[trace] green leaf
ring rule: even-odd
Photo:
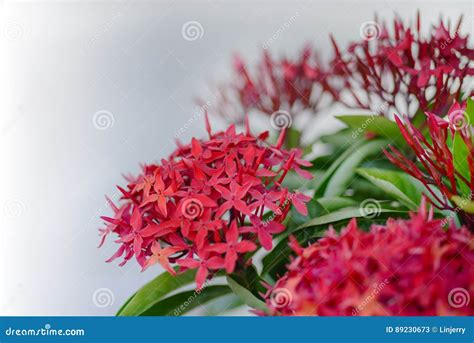
[[[468,117],[470,125],[474,125],[474,99],[472,98],[468,98],[467,100],[466,113]]]
[[[375,140],[367,142],[358,149],[352,152],[340,165],[331,177],[324,192],[324,196],[336,196],[341,194],[346,190],[347,186],[354,178],[355,169],[361,164],[361,162],[369,156],[382,153],[381,149],[388,144],[385,140]]]
[[[333,174],[342,163],[358,149],[366,142],[362,141],[357,141],[344,151],[340,155],[329,167],[323,174],[317,177],[316,182],[314,186],[315,191],[315,198],[319,198],[323,196],[328,182]],[[341,152],[336,152],[334,153],[338,154]]]
[[[156,303],[145,311],[140,314],[140,316],[180,316],[210,301],[225,295],[231,293],[231,289],[227,286],[223,285],[217,285],[215,286],[210,286],[204,287],[201,291],[195,290],[186,291],[181,293],[175,294]]]
[[[265,303],[261,300],[257,298],[254,294],[237,282],[231,275],[227,275],[227,281],[229,286],[236,295],[240,297],[245,304],[252,308],[261,310],[266,311],[267,307]]]
[[[390,140],[391,143],[396,144],[404,143],[404,140],[396,123],[381,115],[375,114],[370,114],[368,115],[342,115],[335,117],[343,122],[352,129],[352,138],[356,138],[363,135],[368,132],[375,133]]]
[[[300,146],[301,132],[291,127],[288,127],[286,133],[286,144],[287,148],[291,148],[298,147]]]
[[[472,214],[474,214],[474,202],[467,198],[462,197],[458,196],[454,196],[450,198],[455,204],[456,206],[460,208],[465,212]]]
[[[362,217],[367,216],[367,212],[362,208],[355,208],[351,207],[349,208],[345,208],[335,212],[313,219],[298,227],[293,233],[305,228],[314,226],[325,225],[347,219]],[[384,208],[380,208],[376,210],[378,214],[387,213],[406,213],[406,211],[398,210]]]
[[[420,182],[404,172],[371,168],[359,168],[356,172],[368,180],[394,198],[401,202],[410,209],[415,210],[417,209],[420,203],[424,187]]]
[[[137,294],[135,293],[127,299],[125,303],[121,306],[119,310],[117,311],[116,316],[120,316],[120,315],[123,310],[130,302],[134,297]]]
[[[459,132],[455,132],[453,145],[452,150],[454,165],[456,169],[466,180],[470,180],[470,173],[468,161],[469,149],[466,145]],[[466,195],[470,193],[470,187],[460,179],[461,178],[456,177],[458,185],[460,189],[462,194],[466,194]]]
[[[232,292],[228,294],[218,298],[214,300],[206,306],[206,316],[217,316],[222,315],[230,311],[240,307],[245,306],[245,305],[241,298],[236,295]]]
[[[117,314],[121,316],[138,316],[152,307],[168,294],[182,287],[194,282],[196,270],[189,270],[174,276],[167,272],[164,272],[141,288],[125,305]]]
[[[326,213],[328,213],[347,207],[356,206],[357,202],[351,199],[342,197],[324,197],[314,200],[318,203],[319,203]]]
[[[338,148],[344,146],[348,146],[346,145],[350,142],[354,142],[354,138],[352,136],[351,130],[347,128],[343,128],[345,129],[340,130],[337,132],[325,135],[322,135],[319,139],[322,143],[327,144],[333,147],[334,148]]]

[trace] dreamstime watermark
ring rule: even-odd
[[[105,35],[114,27],[119,19],[123,16],[123,12],[121,11],[117,13],[112,17],[112,18],[104,23],[93,35],[91,39],[87,41],[87,42],[82,49],[82,53],[84,53],[88,50],[94,47],[102,38]]]
[[[287,111],[283,110],[279,110],[274,112],[273,112],[270,118],[270,123],[273,129],[278,130],[283,130],[283,129],[291,127],[293,122],[291,114]]]
[[[188,219],[193,220],[201,216],[203,212],[204,208],[202,202],[199,200],[195,198],[190,198],[183,201],[181,210],[184,217]]]
[[[92,119],[92,122],[95,128],[99,130],[106,130],[113,127],[115,120],[114,116],[110,111],[104,110],[100,110],[95,113]]]
[[[470,124],[470,120],[465,111],[461,110],[457,110],[452,112],[449,114],[450,119],[450,123],[449,124],[452,129],[456,131],[461,131],[467,128]]]
[[[386,100],[377,110],[377,111],[369,116],[358,128],[352,131],[352,133],[351,138],[355,139],[360,136],[359,135],[364,133],[367,128],[375,119],[376,118],[383,114],[384,112],[388,107],[388,103]]]
[[[212,105],[212,103],[209,99],[205,104],[200,107],[199,111],[198,111],[191,116],[186,122],[175,134],[175,138],[177,139],[181,137],[193,124],[195,122],[207,112]]]
[[[472,191],[469,195],[461,197],[461,200],[456,203],[457,206],[455,207],[451,213],[442,220],[441,225],[444,226],[448,224],[462,209],[466,205],[471,201],[473,197]]]
[[[20,200],[16,199],[12,199],[5,201],[3,205],[3,212],[5,217],[11,219],[15,219],[20,217],[24,214],[26,210],[26,206],[24,202]]]
[[[17,41],[22,39],[24,35],[25,31],[23,25],[18,22],[14,21],[8,21],[3,24],[3,34],[6,39],[10,41]]]
[[[441,42],[439,46],[441,50],[443,50],[447,48],[461,32],[460,29],[458,29],[453,33],[455,34],[446,39]]]
[[[378,284],[376,283],[373,285],[372,290],[369,295],[365,297],[363,301],[352,310],[352,316],[357,316],[369,303],[373,301],[382,290],[389,284],[389,280],[388,279],[384,279],[381,283]]]
[[[448,297],[448,302],[451,307],[456,308],[460,308],[466,306],[470,303],[470,295],[468,290],[464,288],[459,287],[455,288],[454,288],[449,292]]]
[[[285,199],[279,206],[277,210],[272,213],[269,217],[262,221],[263,226],[266,226],[278,216],[282,214],[285,209],[290,205],[294,197],[296,197],[299,192],[297,189],[295,192],[289,194]]]
[[[21,328],[19,329],[10,327],[5,330],[5,335],[8,336],[85,336],[85,329],[53,329],[50,324],[45,324],[43,328],[32,329],[30,328]]]
[[[298,11],[297,12],[286,20],[275,32],[271,37],[266,40],[262,46],[265,50],[269,48],[275,41],[279,39],[279,38],[296,20],[300,15]]]
[[[367,21],[363,23],[362,24],[359,31],[361,38],[367,41],[371,41],[376,39],[380,37],[381,32],[381,28],[379,24],[377,22],[373,21]]]
[[[200,39],[204,36],[204,29],[201,23],[193,20],[194,21],[189,21],[183,24],[182,27],[181,33],[183,38],[187,41],[194,41]]]
[[[359,209],[361,216],[370,219],[372,219],[378,216],[381,212],[382,211],[381,206],[379,201],[375,199],[370,198],[365,200],[360,204]]]
[[[99,288],[93,292],[92,300],[95,306],[100,308],[104,308],[110,306],[112,306],[114,302],[114,296],[113,291],[108,288]]]
[[[273,289],[270,295],[270,302],[273,307],[277,309],[280,309],[286,307],[290,305],[293,299],[292,293],[289,289],[281,287],[280,287]]]
[[[192,295],[191,295],[178,307],[174,309],[173,314],[175,316],[179,316],[190,306],[209,284],[209,280],[208,278],[201,288],[195,290]]]

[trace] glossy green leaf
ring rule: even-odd
[[[470,181],[470,174],[468,161],[467,157],[469,156],[469,149],[466,145],[459,132],[455,132],[453,146],[452,150],[453,155],[454,165],[456,169],[466,180]],[[457,183],[461,190],[462,194],[470,194],[470,187],[459,178],[457,176]]]
[[[140,314],[140,316],[181,316],[194,309],[201,306],[210,301],[231,293],[231,289],[227,286],[223,285],[217,285],[215,286],[210,286],[204,287],[201,291],[193,290],[183,292],[175,294],[156,303],[145,311]],[[206,315],[205,308],[203,308],[204,312],[203,315]]]
[[[214,300],[206,305],[206,315],[211,316],[217,316],[222,315],[237,308],[241,307],[246,306],[240,297],[239,297],[232,292]]]
[[[342,121],[352,129],[352,137],[355,138],[362,136],[366,133],[370,132],[375,133],[382,137],[388,138],[391,144],[397,144],[404,143],[404,140],[396,123],[381,115],[375,114],[370,114],[368,115],[344,115],[336,116],[336,118]]]
[[[359,168],[356,172],[387,193],[389,195],[401,202],[410,209],[415,210],[417,209],[420,203],[424,187],[420,182],[404,172],[371,168]]]
[[[323,196],[326,188],[327,184],[334,173],[341,164],[358,149],[366,142],[358,141],[353,144],[345,146],[339,151],[335,152],[336,154],[340,154],[338,158],[329,166],[323,174],[318,176],[314,185],[315,193],[314,198],[319,198]]]
[[[339,197],[324,197],[314,200],[318,203],[319,203],[326,213],[329,213],[340,209],[357,205],[357,202],[349,198]]]
[[[474,125],[474,99],[470,98],[467,99],[466,113],[468,117],[470,125]]]
[[[227,274],[227,281],[229,286],[236,295],[240,297],[245,304],[252,308],[261,310],[266,311],[267,308],[265,303],[257,297],[245,287],[240,284],[233,276]]]
[[[194,282],[196,270],[189,270],[174,276],[167,272],[164,272],[141,288],[136,293],[117,314],[121,316],[138,316],[152,307],[170,293],[182,287],[190,284]]]
[[[345,208],[335,212],[330,213],[326,215],[313,219],[298,227],[293,233],[305,228],[314,226],[325,225],[347,219],[362,217],[367,216],[367,213],[362,207],[358,208],[349,207],[351,208]],[[376,210],[378,214],[389,213],[406,213],[406,211],[384,208],[380,208]]]
[[[354,151],[341,163],[329,180],[323,196],[337,196],[342,194],[346,190],[348,185],[354,178],[355,171],[360,165],[363,160],[372,155],[382,154],[382,148],[388,144],[385,140],[375,140],[366,142],[359,148]]]

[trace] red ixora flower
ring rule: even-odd
[[[418,161],[412,160],[404,155],[397,149],[391,146],[384,152],[389,160],[407,173],[422,182],[430,196],[433,205],[442,210],[450,210],[459,212],[462,221],[470,230],[474,231],[474,217],[463,211],[462,207],[458,208],[459,202],[470,202],[474,193],[474,155],[473,128],[466,113],[466,103],[455,103],[448,110],[447,121],[430,112],[426,112],[427,120],[428,138],[407,119],[405,125],[400,118],[395,117],[398,126],[406,142],[416,156]]]
[[[331,228],[322,239],[304,249],[294,240],[291,244],[297,256],[292,261],[286,274],[276,282],[275,286],[268,291],[267,304],[271,315],[299,316],[316,315],[323,316],[380,315],[423,316],[446,315],[474,315],[474,237],[467,229],[451,226],[447,231],[443,226],[444,220],[432,218],[432,212],[428,213],[422,203],[420,212],[412,215],[410,219],[389,219],[385,226],[373,225],[369,233],[358,228],[355,218],[339,235]]]
[[[277,59],[271,56],[267,49],[263,51],[263,58],[255,69],[249,68],[240,56],[234,57],[234,69],[233,82],[220,87],[219,97],[217,106],[219,114],[234,122],[242,123],[246,114],[253,110],[267,115],[280,114],[280,118],[272,118],[272,125],[278,128],[287,127],[293,122],[291,117],[284,118],[283,115],[292,116],[304,111],[315,113],[319,112],[329,104],[332,97],[332,90],[329,86],[328,78],[331,74],[324,68],[317,54],[308,45],[296,59],[284,58]]]
[[[338,80],[339,92],[334,93],[341,95],[337,100],[349,107],[372,110],[384,115],[389,115],[395,111],[413,116],[418,110],[424,111],[428,110],[438,115],[446,112],[448,104],[460,100],[463,95],[472,95],[473,91],[470,85],[474,71],[473,65],[474,51],[468,45],[469,35],[464,35],[460,32],[462,16],[456,25],[444,24],[442,20],[431,28],[427,35],[420,31],[420,16],[418,12],[415,25],[405,25],[400,18],[396,18],[390,27],[376,18],[374,22],[366,22],[361,27],[362,40],[352,43],[343,51],[332,37],[335,55],[331,63],[334,74],[339,75],[333,79]]]
[[[280,223],[285,217],[287,212],[278,210],[291,199],[298,199],[297,210],[306,214],[306,208],[303,202],[309,199],[298,193],[291,193],[280,184],[289,170],[293,170],[305,177],[310,177],[301,167],[311,164],[300,159],[300,153],[296,148],[289,151],[280,148],[286,131],[283,130],[276,146],[265,142],[268,132],[254,137],[246,124],[246,133],[237,133],[233,124],[224,132],[212,133],[206,116],[206,126],[210,138],[206,140],[193,139],[190,145],[180,146],[169,158],[156,165],[144,165],[142,174],[130,180],[126,188],[119,188],[123,195],[120,207],[112,204],[114,217],[102,217],[107,225],[102,231],[102,245],[106,236],[111,233],[118,234],[120,247],[109,261],[123,256],[122,265],[134,256],[143,269],[159,262],[167,271],[174,274],[171,264],[179,265],[181,271],[190,268],[199,270],[196,277],[198,289],[215,270],[225,269],[229,273],[233,272],[237,265],[242,266],[246,263],[244,254],[257,250],[257,242],[266,249],[272,248],[271,234],[281,232]],[[265,232],[247,228],[246,223],[255,223],[256,218],[263,219],[263,215],[271,211],[279,213],[268,224]]]

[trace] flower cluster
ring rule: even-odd
[[[416,163],[404,155],[397,149],[391,146],[385,153],[389,160],[407,173],[419,180],[425,187],[430,194],[433,205],[441,209],[455,210],[450,201],[463,198],[470,202],[474,189],[474,144],[472,136],[472,126],[469,122],[469,118],[466,112],[466,103],[455,103],[449,108],[447,121],[430,112],[426,112],[429,139],[409,121],[405,125],[399,117],[395,118],[399,128],[406,142],[418,159]],[[474,230],[474,220],[468,220],[469,215],[461,212],[461,217],[465,220],[465,225]]]
[[[232,124],[225,132],[212,133],[207,121],[208,140],[193,139],[191,144],[184,146],[180,145],[168,160],[162,160],[159,165],[145,165],[141,175],[129,181],[126,189],[118,187],[123,194],[121,206],[112,205],[115,217],[102,217],[106,222],[106,227],[102,231],[102,244],[106,236],[112,232],[118,235],[120,247],[109,261],[124,256],[123,265],[134,256],[140,265],[145,269],[156,263],[161,264],[169,273],[176,274],[170,264],[175,263],[183,269],[198,269],[196,280],[198,288],[202,286],[209,274],[224,268],[229,273],[233,272],[237,264],[245,265],[245,254],[257,250],[257,242],[266,249],[272,249],[272,235],[281,232],[286,228],[281,223],[288,213],[288,208],[280,206],[290,197],[297,210],[305,215],[307,211],[305,203],[309,198],[303,194],[290,192],[280,184],[290,170],[295,171],[304,177],[311,178],[311,174],[301,168],[311,164],[301,159],[301,151],[297,149],[289,151],[280,148],[286,131],[283,130],[277,145],[266,144],[267,132],[255,137],[251,135],[248,125],[246,133],[237,133]],[[263,216],[272,211],[272,221],[265,221]]]
[[[424,111],[429,109],[436,114],[444,113],[447,109],[445,105],[466,95],[473,95],[473,89],[469,85],[474,73],[473,63],[474,51],[468,45],[469,35],[461,35],[461,18],[456,25],[444,24],[442,20],[431,28],[427,35],[420,31],[421,22],[418,14],[415,25],[405,24],[400,18],[396,18],[390,27],[376,18],[371,27],[371,36],[364,36],[363,31],[361,40],[353,42],[343,48],[331,37],[334,54],[328,63],[323,63],[313,49],[306,47],[298,58],[294,60],[287,58],[275,59],[266,51],[254,72],[249,70],[245,63],[240,57],[236,57],[234,63],[235,72],[232,83],[221,88],[217,112],[234,122],[243,122],[243,117],[253,109],[268,115],[283,110],[295,115],[308,110],[312,113],[317,113],[331,104],[339,103],[351,108],[371,110],[388,116],[394,111],[412,116],[419,110]]]
[[[221,101],[218,107],[219,113],[237,122],[242,120],[246,114],[253,110],[269,115],[281,110],[294,114],[307,110],[313,113],[319,112],[327,102],[325,94],[331,95],[332,90],[329,86],[329,72],[323,68],[317,54],[307,46],[295,60],[287,58],[275,59],[265,50],[262,59],[254,73],[248,69],[243,59],[237,56],[234,61],[235,74],[233,78],[234,82],[221,89]]]
[[[404,316],[421,315],[474,315],[474,302],[469,300],[474,294],[474,247],[472,234],[464,228],[458,229],[452,225],[447,231],[443,227],[443,220],[432,220],[432,211],[428,214],[423,204],[419,213],[413,214],[409,220],[389,219],[384,226],[373,225],[369,233],[359,229],[354,218],[339,235],[331,228],[321,240],[306,248],[301,248],[295,240],[291,244],[297,256],[288,267],[288,271],[267,294],[267,302],[270,313],[274,315],[322,315],[326,316],[375,315],[400,315]]]
[[[399,17],[393,21],[393,31],[385,24],[376,19],[372,28],[371,36],[353,43],[343,51],[339,48],[334,39],[332,39],[335,55],[331,64],[340,86],[340,96],[338,100],[346,106],[379,111],[382,106],[384,115],[391,114],[393,110],[413,116],[419,108],[423,111],[429,110],[435,114],[445,113],[447,104],[460,99],[464,92],[472,95],[472,88],[468,90],[469,80],[474,73],[473,62],[474,50],[468,47],[468,37],[460,34],[461,18],[456,26],[446,25],[441,21],[430,29],[429,35],[423,35],[420,30],[420,18],[418,14],[415,25],[405,25]]]

